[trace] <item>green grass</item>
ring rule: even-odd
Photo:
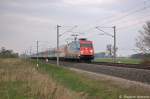
[[[24,61],[17,59],[0,59],[0,99],[118,99],[119,94],[120,95],[149,95],[150,91],[143,89],[139,87],[131,87],[133,86],[127,87],[122,87],[117,84],[114,84],[111,80],[91,79],[89,76],[75,72],[63,67],[58,67],[55,65],[40,63],[38,68],[36,68],[36,63],[35,61],[31,62]],[[55,89],[57,89],[56,93],[54,95]],[[54,98],[50,97],[54,96]]]
[[[0,99],[76,99],[75,96],[78,99],[81,99],[80,95],[77,95],[79,94],[74,92],[70,90],[69,90],[63,86],[60,85],[51,78],[48,74],[40,72],[33,63],[29,62],[30,61],[25,61],[18,59],[0,59]]]
[[[6,59],[0,59],[0,99],[39,99],[36,94],[36,93],[33,92],[33,90],[31,92],[32,87],[33,88],[32,83],[36,83],[32,80],[36,80],[34,79],[30,79],[30,82],[27,78],[30,76],[34,76],[33,75],[32,73],[36,73],[31,71],[33,69],[33,65],[25,63],[26,62],[19,60],[21,59],[12,59],[8,58],[10,59],[4,58]],[[33,95],[34,94],[36,95]]]
[[[28,89],[20,90],[24,88],[23,87],[22,85],[25,83],[18,81],[14,81],[12,82],[1,82],[0,85],[1,86],[0,91],[0,99],[28,99],[28,98],[24,93],[25,90],[28,91],[26,90]]]
[[[117,63],[121,63],[132,64],[140,64],[142,60],[138,59],[126,58],[117,58]],[[113,62],[113,59],[111,58],[97,58],[99,59],[95,59],[94,61],[99,62]]]
[[[134,95],[142,95],[149,94],[149,92],[145,92],[134,88],[122,88],[118,86],[114,85],[109,81],[101,80],[96,80],[90,79],[87,77],[62,67],[58,67],[54,65],[52,65],[40,63],[39,71],[40,69],[40,71],[48,73],[49,75],[59,83],[63,85],[68,88],[77,92],[83,92],[88,94],[89,99],[117,99],[119,95],[125,95],[123,94]]]

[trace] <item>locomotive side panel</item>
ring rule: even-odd
[[[74,41],[74,42],[69,43],[67,49],[67,51],[66,58],[75,59],[79,59],[79,55],[80,53],[79,54],[80,50],[79,42],[78,41]]]

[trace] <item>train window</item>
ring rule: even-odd
[[[79,42],[75,42],[76,50],[80,50],[80,43]]]
[[[77,42],[74,42],[73,45],[73,49],[72,50],[76,51],[77,49]]]
[[[80,47],[93,47],[92,44],[80,44]]]
[[[79,51],[80,49],[80,43],[77,41],[73,41],[75,42],[70,43],[68,47],[70,50],[75,51]]]
[[[70,43],[69,48],[71,50],[73,50],[73,43]]]
[[[79,48],[80,48],[80,43],[78,42],[76,42],[76,47]]]

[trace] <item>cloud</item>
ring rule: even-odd
[[[85,7],[85,5],[92,6],[99,6],[111,4],[117,3],[119,0],[63,0],[64,3],[72,5],[82,5],[80,6],[84,5]]]
[[[95,50],[100,51],[105,50],[105,45],[111,43],[110,38],[104,37],[101,38],[96,36],[98,32],[93,30],[93,28],[92,28],[90,32],[85,30],[89,30],[90,27],[93,27],[100,24],[106,21],[106,22],[110,24],[105,24],[111,26],[109,19],[118,16],[118,17],[123,15],[123,12],[121,12],[121,9],[129,9],[129,3],[128,5],[129,2],[131,6],[136,5],[136,1],[135,0],[131,1],[127,0],[3,0],[0,4],[0,38],[3,42],[3,46],[5,43],[15,49],[21,50],[21,49],[31,45],[31,42],[37,40],[49,41],[52,42],[48,45],[52,45],[55,46],[56,36],[56,24],[71,26],[78,25],[79,28],[75,29],[74,31],[84,32],[87,34],[89,34],[89,38],[94,41],[96,46]],[[123,39],[127,37],[130,42],[134,35],[133,36],[129,38],[125,33],[130,33],[133,31],[126,30],[126,32],[117,30],[117,38],[119,43],[122,39],[122,42],[117,45],[121,45],[128,48],[133,46],[133,39],[130,47],[128,44],[123,44],[127,42]],[[122,22],[113,22],[113,24],[117,25],[117,28],[125,25],[130,25],[132,20],[132,24],[133,24],[133,20],[135,21],[140,19],[133,16]],[[60,40],[64,44],[66,37],[70,37],[69,33],[68,35],[64,35]],[[69,29],[62,26],[60,29],[60,32],[64,32]],[[121,2],[126,2],[129,1],[128,3],[123,3]],[[111,30],[110,33],[112,32]]]

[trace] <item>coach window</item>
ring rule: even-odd
[[[80,46],[79,42],[76,41],[75,44],[75,48],[77,51],[80,50]]]
[[[69,50],[71,50],[71,42],[69,45]]]
[[[73,51],[77,49],[76,48],[75,43],[72,43],[72,49]]]

